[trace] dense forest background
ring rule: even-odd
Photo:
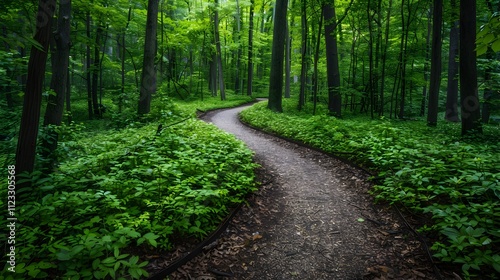
[[[88,266],[99,271],[97,278],[126,274],[137,279],[145,275],[144,263],[120,253],[133,242],[164,249],[172,248],[172,234],[202,237],[226,214],[228,205],[240,202],[245,194],[254,190],[251,153],[231,137],[191,120],[196,111],[237,105],[259,97],[268,97],[267,110],[247,119],[256,121],[272,111],[315,116],[318,122],[356,118],[359,127],[371,126],[385,130],[383,147],[397,146],[393,140],[405,132],[372,124],[371,120],[393,120],[415,122],[442,130],[441,123],[445,123],[446,137],[455,137],[451,143],[465,142],[460,151],[471,155],[472,163],[440,178],[427,175],[418,177],[433,188],[441,183],[484,187],[455,197],[465,208],[473,203],[486,218],[465,214],[464,208],[448,210],[437,207],[425,209],[431,202],[415,207],[456,223],[432,229],[449,238],[434,247],[441,260],[460,263],[465,276],[485,268],[489,278],[500,270],[498,215],[499,210],[498,125],[500,121],[500,1],[364,0],[360,1],[282,0],[180,1],[176,0],[118,1],[41,0],[37,1],[1,1],[0,6],[0,79],[1,83],[0,110],[0,160],[6,166],[15,166],[17,181],[17,201],[23,201],[24,223],[18,234],[23,237],[24,250],[18,271],[40,278],[58,274],[88,276]],[[341,134],[325,129],[323,138],[309,135],[305,142],[329,142],[356,130],[356,125],[348,125]],[[385,155],[373,155],[365,160],[388,168],[400,177],[413,176],[409,170],[382,161]],[[168,205],[153,201],[155,194],[161,193],[160,182],[176,182]],[[187,214],[183,197],[200,197],[198,202],[211,210],[196,208]],[[44,212],[67,212],[75,205],[87,205],[72,216],[44,216]],[[34,249],[41,244],[50,257],[40,260]],[[139,201],[133,191],[150,194],[147,202]],[[154,224],[154,216],[169,217],[164,225]],[[349,138],[351,147],[365,152],[355,138]],[[382,198],[390,200],[392,189],[381,189]],[[207,204],[205,198],[213,196],[227,199]],[[127,218],[119,212],[124,206],[132,209]],[[145,212],[142,203],[162,209]],[[449,158],[459,161],[457,154],[445,154],[442,160]],[[226,142],[229,150],[222,152],[218,142]],[[92,260],[81,259],[81,251],[87,251]],[[87,237],[85,245],[76,239],[75,235]],[[99,223],[107,224],[104,231],[95,229]],[[174,128],[178,122],[188,122],[184,128]],[[436,195],[440,203],[446,200],[442,192]],[[114,259],[104,258],[106,252],[114,252]],[[101,208],[108,209],[99,216],[93,216]],[[174,161],[165,163],[165,153]],[[414,177],[409,184],[419,184]],[[199,186],[213,186],[209,191]],[[127,258],[127,265],[117,261]],[[228,188],[214,188],[223,184]],[[100,191],[90,193],[88,188]]]

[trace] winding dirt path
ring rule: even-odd
[[[260,177],[264,184],[261,189],[238,214],[227,230],[224,237],[215,245],[213,250],[196,259],[179,272],[188,279],[400,279],[436,279],[419,242],[415,240],[396,215],[385,207],[375,205],[367,192],[370,187],[363,172],[342,162],[317,152],[268,135],[242,125],[237,115],[245,106],[232,109],[221,110],[208,113],[203,119],[234,135],[246,143],[255,153],[255,159],[262,167]]]

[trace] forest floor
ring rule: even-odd
[[[246,143],[255,153],[255,159],[261,166],[258,171],[258,178],[261,183],[260,190],[253,194],[232,220],[226,230],[212,247],[179,269],[167,279],[192,279],[201,280],[224,279],[440,279],[461,279],[453,272],[441,270],[430,261],[429,253],[410,229],[421,222],[407,216],[405,220],[395,209],[383,204],[375,204],[369,192],[371,184],[368,180],[369,174],[360,169],[318,152],[260,132],[239,123],[238,114],[244,107],[237,108],[209,112],[203,119],[234,135]],[[174,259],[190,250],[187,245],[178,247],[170,257]]]

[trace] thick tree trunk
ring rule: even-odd
[[[335,35],[336,24],[335,7],[329,4],[323,5],[323,12],[325,23],[325,35],[326,51],[327,69],[328,91],[329,100],[328,103],[328,107],[329,113],[337,117],[341,117],[341,105],[340,82],[340,76],[338,56],[336,33]]]
[[[36,17],[36,32],[33,39],[38,42],[42,48],[41,50],[32,45],[28,66],[28,73],[26,89],[24,100],[19,136],[16,153],[16,174],[33,172],[36,154],[36,146],[39,124],[43,85],[45,74],[46,62],[48,54],[48,49],[51,32],[51,24],[56,4],[56,0],[39,0],[38,9]],[[23,184],[18,184],[19,188],[23,186],[28,183]]]
[[[276,0],[275,7],[274,27],[273,34],[271,65],[269,89],[269,95],[268,108],[273,111],[278,112],[282,112],[282,102],[283,80],[283,66],[284,58],[285,36],[287,21],[286,14],[287,16],[287,10],[288,0]]]
[[[248,49],[248,53],[247,86],[247,95],[250,96],[252,95],[253,69],[253,40],[254,18],[254,0],[251,0],[250,10],[249,14],[249,18]]]
[[[428,108],[427,123],[430,126],[436,126],[437,124],[439,94],[441,77],[442,61],[441,63],[442,41],[442,8],[443,4],[442,0],[434,0],[433,11],[433,27],[431,53],[431,71],[430,75],[429,98]]]
[[[150,111],[150,105],[152,97],[152,94],[156,92],[156,71],[155,67],[156,45],[157,38],[156,40],[157,23],[159,0],[148,0],[148,6],[146,28],[145,43],[144,48],[143,69],[141,77],[140,97],[138,104],[138,115],[148,114]]]
[[[476,0],[460,0],[460,57],[459,61],[460,69],[460,93],[461,109],[462,131],[462,135],[473,133],[482,133],[482,129],[480,115],[480,104],[478,96],[476,58],[475,44],[476,38]]]
[[[54,33],[52,42],[54,43],[52,54],[52,72],[51,87],[54,91],[56,95],[49,95],[48,101],[43,124],[46,128],[47,137],[42,140],[42,154],[46,157],[50,157],[57,147],[58,141],[58,135],[53,126],[61,126],[67,87],[69,62],[70,40],[70,28],[71,6],[71,0],[61,1],[59,5],[59,14],[57,24],[57,29]],[[48,163],[48,168],[50,168],[54,160],[52,157]]]

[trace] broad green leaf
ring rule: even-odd
[[[491,47],[494,52],[499,52],[500,50],[500,38],[498,38],[492,43]]]

